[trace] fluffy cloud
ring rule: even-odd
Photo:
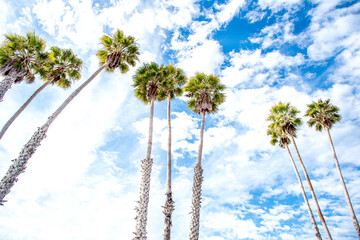
[[[293,7],[301,3],[303,1],[299,0],[259,0],[258,4],[260,7],[260,8],[264,9],[268,8],[275,12],[277,12],[284,8],[286,8],[288,9]]]
[[[288,72],[290,68],[304,64],[304,59],[303,55],[299,53],[295,56],[286,56],[275,50],[275,51],[264,53],[260,50],[242,50],[239,52],[234,52],[230,53],[230,66],[225,68],[222,72],[223,77],[222,78],[223,82],[228,86],[233,87],[239,85],[248,87],[253,86],[259,86],[263,84],[271,84],[276,81],[280,81],[279,72],[281,70]]]
[[[205,40],[201,45],[194,48],[190,51],[181,55],[179,59],[178,66],[181,68],[190,76],[194,75],[197,72],[203,72],[207,74],[212,74],[216,73],[219,69],[224,60],[223,54],[221,50],[221,45],[217,41],[211,40]]]
[[[336,4],[321,2],[313,13],[313,19],[310,26],[310,32],[313,43],[308,48],[308,54],[311,59],[316,60],[324,60],[333,56],[345,48],[356,49],[360,48],[358,41],[354,43],[353,39],[359,34],[360,28],[360,23],[358,11],[360,8],[360,4],[358,3],[348,8],[335,10]]]

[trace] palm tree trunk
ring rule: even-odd
[[[6,92],[10,89],[13,84],[15,80],[16,75],[15,72],[12,72],[3,79],[0,83],[0,102],[4,101],[3,100],[3,98]]]
[[[2,179],[0,183],[0,204],[3,205],[5,196],[9,193],[11,188],[18,179],[18,177],[21,173],[25,171],[27,162],[35,152],[40,145],[41,141],[46,137],[46,133],[51,124],[67,105],[78,95],[80,91],[92,81],[107,65],[106,64],[101,67],[85,82],[74,91],[63,103],[48,119],[45,124],[36,131],[28,142],[23,148],[19,155],[17,159],[12,160],[13,163],[8,170],[6,174]]]
[[[153,161],[151,157],[152,140],[153,132],[153,125],[154,105],[155,99],[151,99],[149,126],[148,142],[146,158],[142,160],[141,170],[142,174],[141,184],[140,189],[140,199],[136,208],[135,206],[136,214],[135,218],[136,222],[136,228],[134,240],[146,240],[147,236],[146,227],[147,223],[148,207],[150,187],[151,173]]]
[[[354,211],[347,189],[345,182],[343,178],[339,163],[335,150],[331,136],[330,132],[328,128],[326,128],[326,129],[330,143],[333,152],[333,156],[335,161],[336,167],[338,171],[340,179],[341,182],[343,187],[346,199],[346,201],[349,207],[351,216],[353,220],[353,224],[355,228],[359,239],[360,239],[360,229],[359,224]]]
[[[197,163],[194,168],[194,172],[193,189],[191,219],[190,234],[189,239],[192,240],[198,240],[199,238],[200,217],[201,199],[202,186],[203,176],[203,170],[201,165],[201,161],[203,144],[203,138],[205,119],[205,115],[206,113],[203,109],[202,113],[202,117],[200,133],[200,141],[199,145]]]
[[[167,115],[168,121],[168,142],[167,163],[167,171],[166,192],[166,201],[164,206],[164,210],[163,212],[165,216],[164,227],[164,240],[170,240],[171,234],[172,218],[171,220],[172,213],[174,210],[174,202],[172,197],[171,182],[171,120],[170,107],[171,103],[170,94],[168,97]]]
[[[50,81],[46,81],[43,85],[36,90],[30,97],[17,111],[7,122],[3,127],[0,133],[0,138],[1,140],[3,136],[7,130],[10,126],[15,120],[24,110],[37,95],[39,93],[47,86],[49,85]]]
[[[307,181],[313,198],[315,202],[316,208],[317,206],[317,211],[321,222],[325,230],[327,236],[329,240],[332,240],[332,238],[327,226],[327,225],[322,213],[318,202],[313,188],[309,177],[304,164],[303,163],[297,147],[293,136],[291,135],[290,135],[292,143],[293,143],[300,163],[302,167]]]
[[[315,230],[315,234],[318,240],[322,240],[321,235],[318,228],[313,214],[309,204],[308,199],[305,192],[300,176],[295,163],[292,156],[287,144],[285,144],[286,148],[291,159],[292,164],[297,177],[299,183],[301,188],[302,194],[308,210],[311,220],[313,226]]]

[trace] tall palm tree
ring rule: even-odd
[[[38,65],[42,63],[42,61],[46,60],[47,56],[44,52],[45,48],[45,40],[41,39],[40,37],[36,36],[34,32],[28,32],[25,37],[15,34],[5,34],[5,40],[2,44],[0,48],[0,74],[4,76],[4,78],[0,83],[0,100],[1,102],[5,94],[11,87],[15,83],[21,83],[24,79],[27,83],[31,83],[35,80],[34,71],[34,66]]]
[[[3,205],[5,196],[9,193],[11,188],[17,180],[20,174],[25,171],[27,162],[35,152],[38,146],[40,146],[41,141],[46,137],[46,133],[51,124],[71,101],[104,69],[112,71],[118,68],[123,73],[127,72],[130,66],[135,66],[137,59],[138,61],[139,50],[134,38],[131,36],[125,36],[122,31],[118,30],[112,37],[105,35],[101,38],[101,42],[103,45],[104,50],[99,50],[98,54],[100,61],[100,68],[86,81],[76,89],[48,119],[45,124],[36,131],[31,138],[25,145],[16,159],[12,160],[12,164],[3,178],[0,183],[0,204]]]
[[[38,67],[36,71],[45,79],[45,83],[36,90],[30,97],[5,124],[0,132],[0,139],[2,138],[6,131],[10,126],[13,122],[38,94],[45,88],[50,84],[56,84],[63,88],[70,88],[72,80],[78,80],[81,76],[80,72],[82,65],[82,60],[76,57],[76,56],[71,49],[61,49],[57,47],[51,47],[51,51],[49,55],[49,61],[45,64]]]
[[[290,140],[283,131],[282,128],[280,128],[274,124],[269,124],[271,125],[268,125],[267,135],[270,135],[272,139],[271,138],[270,144],[275,145],[278,141],[281,148],[286,148],[287,151],[289,155],[300,186],[304,200],[308,210],[312,224],[314,228],[317,239],[320,240],[322,239],[312,211],[309,204],[308,199],[303,186],[302,181],[291,153],[289,149],[288,144],[290,144]],[[270,121],[273,119],[268,119],[266,120]]]
[[[150,104],[150,109],[149,128],[147,150],[146,158],[142,160],[141,168],[142,176],[140,190],[140,199],[136,208],[136,230],[134,239],[143,240],[147,240],[147,234],[146,229],[149,197],[151,174],[153,160],[151,157],[153,128],[154,105],[155,101],[160,101],[164,99],[159,94],[163,89],[165,77],[164,65],[159,65],[154,62],[146,63],[136,71],[136,73],[133,77],[133,84],[135,96],[145,104]]]
[[[190,98],[187,104],[188,108],[199,114],[202,114],[200,133],[200,141],[198,151],[197,162],[194,168],[193,193],[192,200],[191,222],[189,240],[197,240],[199,237],[200,209],[201,205],[201,196],[203,176],[203,170],[201,164],[205,118],[206,113],[213,113],[217,112],[219,105],[225,101],[225,95],[223,92],[226,87],[222,84],[217,76],[211,74],[207,75],[203,73],[196,73],[195,76],[191,77],[185,87],[186,96]]]
[[[360,229],[358,221],[355,214],[345,182],[343,178],[338,159],[335,150],[331,136],[330,131],[332,127],[336,122],[340,121],[341,117],[339,113],[339,108],[330,103],[330,99],[325,100],[319,99],[317,102],[313,101],[312,103],[307,105],[308,108],[305,114],[305,116],[311,117],[310,118],[307,123],[311,127],[315,126],[315,130],[320,132],[325,129],[327,133],[329,139],[335,162],[336,167],[338,171],[339,175],[344,191],[347,203],[349,207],[351,216],[353,220],[353,223],[360,240]]]
[[[280,102],[279,104],[272,107],[270,111],[271,113],[267,120],[274,122],[272,124],[272,128],[278,129],[279,127],[286,135],[286,136],[290,137],[291,141],[293,144],[300,163],[302,167],[304,173],[317,209],[318,214],[326,233],[327,237],[331,240],[332,238],[327,226],[327,225],[322,213],[318,202],[311,182],[304,164],[299,153],[295,140],[297,127],[301,126],[302,120],[296,116],[300,112],[294,107],[289,105],[291,103],[285,103]]]
[[[187,79],[185,74],[182,69],[175,67],[171,65],[167,65],[165,69],[165,79],[163,91],[160,92],[160,97],[167,98],[168,103],[167,106],[168,133],[168,139],[167,162],[167,169],[166,192],[166,199],[164,207],[164,213],[165,217],[164,226],[164,240],[170,240],[171,232],[172,221],[171,217],[174,210],[174,202],[172,194],[171,185],[171,115],[171,110],[170,112],[171,104],[171,100],[175,98],[175,96],[181,96],[183,92],[182,86],[185,84]]]

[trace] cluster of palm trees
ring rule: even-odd
[[[223,92],[226,88],[214,74],[207,75],[203,73],[198,73],[187,81],[187,78],[182,70],[171,65],[165,66],[152,63],[145,63],[142,67],[138,68],[133,78],[136,97],[144,103],[150,105],[149,131],[146,158],[142,160],[141,168],[142,176],[140,191],[140,197],[137,208],[135,239],[146,239],[147,212],[148,208],[150,185],[151,170],[153,161],[151,157],[153,126],[153,119],[154,105],[155,101],[168,100],[167,110],[168,130],[167,176],[166,185],[166,199],[163,212],[165,216],[164,239],[169,240],[171,235],[171,228],[172,222],[171,217],[174,210],[174,202],[171,189],[171,109],[171,100],[182,94],[184,90],[190,99],[187,104],[189,109],[199,114],[202,114],[202,118],[200,132],[200,139],[197,163],[194,170],[192,209],[191,213],[192,217],[190,229],[190,239],[194,240],[199,238],[199,225],[202,176],[201,159],[202,155],[204,126],[206,113],[214,113],[218,110],[218,106],[225,101],[225,95]]]
[[[304,189],[301,178],[288,146],[291,143],[293,143],[298,159],[302,168],[317,209],[318,215],[323,226],[328,239],[332,239],[332,237],[326,223],[317,200],[314,189],[304,164],[302,160],[295,142],[297,128],[302,125],[302,120],[297,115],[301,112],[289,104],[281,102],[271,108],[269,117],[265,120],[272,122],[268,126],[267,135],[271,136],[270,144],[274,145],[279,142],[279,146],[286,149],[289,155],[301,188],[302,194],[308,210],[312,224],[314,228],[317,239],[322,239]],[[344,191],[347,204],[348,204],[355,229],[360,240],[360,231],[359,224],[354,211],[342,174],[331,136],[330,131],[333,125],[341,119],[339,112],[339,108],[330,103],[330,99],[325,100],[319,99],[317,102],[313,101],[312,103],[307,105],[305,116],[310,118],[307,123],[311,127],[315,126],[315,131],[320,131],[324,130],[327,132],[336,166]]]
[[[171,100],[185,92],[190,99],[187,104],[189,109],[202,115],[198,156],[194,175],[192,209],[192,216],[190,230],[190,240],[199,239],[199,226],[201,195],[201,185],[203,180],[201,163],[205,117],[206,113],[215,113],[220,105],[225,101],[224,87],[217,76],[211,74],[197,73],[188,80],[184,71],[171,65],[166,66],[151,62],[139,67],[133,77],[133,84],[135,96],[145,104],[150,104],[150,115],[148,140],[146,157],[142,162],[141,168],[142,176],[140,191],[140,197],[136,211],[136,227],[134,239],[147,240],[147,234],[146,230],[150,185],[151,172],[153,160],[151,156],[153,128],[154,105],[155,101],[161,101],[167,99],[168,137],[167,171],[166,190],[166,199],[163,212],[165,216],[164,239],[170,240],[172,221],[171,217],[174,210],[174,202],[171,187]],[[81,78],[82,61],[69,49],[61,49],[57,47],[51,47],[49,52],[45,51],[46,46],[44,40],[37,36],[32,31],[23,36],[12,34],[5,34],[5,40],[0,47],[0,73],[4,78],[0,83],[0,102],[13,84],[25,81],[29,83],[33,82],[37,74],[45,82],[20,108],[9,120],[2,129],[0,135],[0,140],[11,124],[35,97],[41,91],[50,84],[56,84],[61,87],[66,88],[70,87],[72,82]],[[106,35],[101,37],[102,48],[97,54],[101,66],[82,84],[74,91],[33,135],[20,152],[19,156],[15,159],[0,183],[0,204],[2,205],[6,202],[5,197],[9,192],[21,173],[25,171],[27,163],[45,137],[48,129],[52,123],[71,101],[103,70],[110,72],[119,69],[121,73],[126,73],[130,68],[135,66],[140,54],[138,45],[133,36],[126,36],[121,30],[117,30],[112,36]]]

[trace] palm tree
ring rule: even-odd
[[[313,213],[311,209],[303,186],[302,181],[291,153],[289,149],[288,144],[290,144],[290,140],[283,131],[282,128],[280,128],[274,124],[270,124],[267,131],[267,135],[270,135],[272,139],[271,138],[270,144],[275,145],[278,141],[281,148],[286,148],[287,151],[289,155],[300,186],[304,200],[308,210],[312,224],[314,228],[317,239],[320,240],[322,239],[314,217]],[[274,119],[266,119],[270,121]]]
[[[44,79],[45,83],[36,90],[30,97],[17,111],[7,122],[3,127],[0,133],[0,139],[2,138],[6,131],[13,122],[20,114],[41,91],[50,84],[56,84],[63,88],[70,88],[72,80],[77,80],[81,78],[80,71],[82,64],[82,60],[76,57],[76,56],[71,49],[66,49],[64,50],[57,47],[52,47],[49,56],[49,60],[47,64],[39,66],[37,70]]]
[[[213,113],[217,112],[219,105],[225,101],[225,95],[223,92],[226,87],[222,84],[217,76],[211,74],[207,75],[203,73],[196,73],[195,76],[191,77],[185,87],[186,96],[190,98],[187,104],[188,108],[199,114],[202,114],[200,133],[200,141],[198,151],[197,162],[194,168],[193,193],[192,200],[191,222],[189,240],[197,240],[199,237],[199,222],[200,218],[201,196],[201,187],[203,179],[202,175],[203,171],[201,164],[203,141],[204,126],[206,113]]]
[[[166,199],[164,207],[164,213],[165,217],[164,226],[164,240],[170,240],[172,223],[171,216],[174,209],[174,204],[171,187],[171,118],[170,114],[171,100],[175,98],[175,96],[181,96],[183,92],[182,86],[186,83],[187,78],[182,70],[171,65],[167,65],[165,69],[166,76],[165,77],[166,81],[164,83],[164,88],[162,92],[159,93],[160,97],[167,98],[168,103],[167,108],[168,132],[168,140],[167,163],[167,169],[166,192]]]
[[[153,160],[151,157],[153,126],[154,105],[155,101],[160,101],[164,99],[158,94],[163,90],[165,79],[164,65],[159,65],[154,62],[146,63],[136,71],[136,73],[133,77],[133,84],[135,96],[145,104],[150,104],[150,111],[149,128],[147,150],[146,158],[142,160],[141,168],[142,176],[140,190],[140,199],[136,208],[136,230],[134,239],[143,240],[147,240],[146,224],[147,226],[147,217],[149,197],[151,174]]]
[[[5,196],[9,193],[11,188],[17,180],[18,176],[25,171],[27,162],[35,152],[38,146],[40,146],[41,141],[46,137],[46,133],[51,124],[71,101],[104,69],[111,71],[119,68],[122,73],[128,72],[129,66],[135,66],[139,53],[138,47],[133,36],[125,36],[122,31],[118,30],[112,37],[105,35],[101,38],[104,49],[97,52],[100,60],[100,68],[86,81],[76,89],[48,119],[45,124],[36,131],[31,138],[25,145],[17,158],[11,161],[14,163],[11,165],[6,174],[2,179],[0,183],[0,204],[3,205]]]
[[[34,32],[28,32],[25,37],[15,34],[5,34],[5,40],[0,48],[0,74],[4,76],[4,78],[0,83],[0,100],[1,102],[5,94],[11,87],[15,83],[21,83],[24,79],[27,83],[31,83],[35,80],[34,71],[34,67],[37,65],[42,64],[43,61],[46,60],[47,56],[44,52],[45,46],[45,40],[41,39],[40,37],[36,36]]]
[[[327,132],[334,158],[336,167],[338,171],[339,175],[344,191],[347,203],[349,207],[351,216],[353,220],[354,225],[359,238],[360,240],[360,229],[358,221],[355,214],[345,182],[343,178],[338,159],[335,150],[331,136],[330,131],[332,127],[336,122],[340,121],[341,117],[339,113],[339,108],[330,103],[330,99],[325,100],[319,99],[318,102],[313,102],[307,106],[308,108],[305,114],[305,116],[311,117],[310,118],[307,123],[311,127],[315,126],[315,130],[321,132],[324,128],[326,132]]]
[[[296,116],[299,112],[294,106],[290,106],[290,102],[285,104],[281,102],[279,104],[272,107],[270,117],[269,115],[268,120],[273,122],[271,127],[277,129],[282,129],[286,136],[290,137],[291,141],[293,144],[300,163],[302,167],[304,173],[317,209],[318,214],[327,235],[328,239],[332,239],[331,235],[328,229],[327,225],[323,216],[318,202],[312,185],[306,169],[304,165],[295,142],[296,132],[297,127],[301,126],[302,120]]]

